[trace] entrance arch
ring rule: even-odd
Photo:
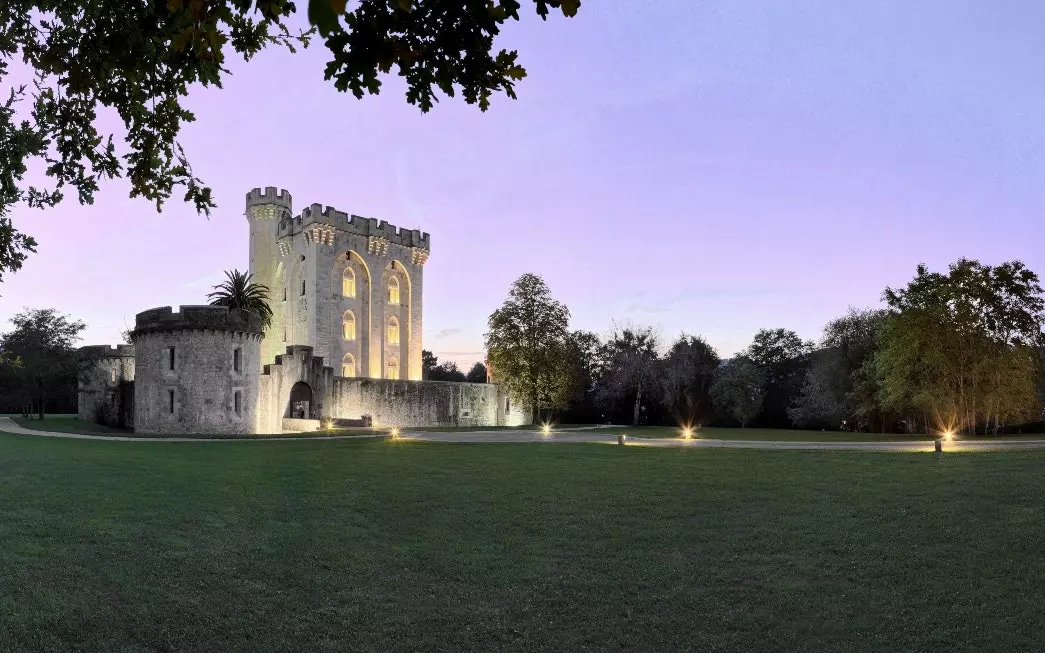
[[[285,417],[300,419],[312,419],[313,391],[310,385],[303,381],[299,381],[292,386]]]

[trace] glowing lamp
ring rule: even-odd
[[[390,430],[390,434],[393,439],[398,439],[400,436],[400,430],[398,427],[394,427]]]
[[[550,434],[551,430],[551,425],[547,423],[543,423],[541,428],[542,434],[546,436]]]
[[[694,430],[691,426],[685,426],[682,430],[682,435],[683,439],[689,440],[693,438]]]
[[[618,437],[618,445],[623,446],[626,444],[626,434],[619,434]]]

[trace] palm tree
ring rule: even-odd
[[[272,311],[268,303],[269,290],[265,285],[251,282],[252,275],[237,270],[225,271],[227,279],[221,283],[214,286],[215,291],[207,294],[211,305],[225,306],[231,309],[237,308],[254,314],[261,319],[263,327],[267,329],[270,325],[273,317]]]

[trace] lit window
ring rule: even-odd
[[[235,348],[233,352],[233,369],[236,373],[241,371],[241,348]]]
[[[397,277],[393,277],[389,280],[388,293],[388,303],[394,305],[400,305],[400,291],[399,282]]]
[[[393,345],[398,345],[400,341],[399,332],[399,323],[395,317],[391,317],[388,322],[387,339],[387,343]]]
[[[353,355],[350,353],[344,354],[342,365],[342,377],[355,377],[355,363]]]
[[[387,366],[387,372],[386,377],[389,379],[395,380],[399,378],[399,362],[397,358],[393,356],[389,360]]]
[[[356,297],[356,279],[355,274],[351,267],[346,267],[343,273],[342,286],[342,293],[343,297],[350,298]]]
[[[116,383],[117,377],[117,370],[114,368],[112,368],[111,373],[111,381],[112,383]]]
[[[346,340],[356,340],[356,323],[354,315],[351,311],[346,311],[343,316],[343,338]]]

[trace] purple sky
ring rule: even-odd
[[[292,191],[296,210],[315,202],[432,233],[433,253],[425,268],[424,347],[467,366],[479,357],[486,318],[504,299],[511,281],[527,271],[540,274],[572,312],[572,327],[607,332],[613,320],[655,325],[668,341],[682,332],[704,335],[724,357],[744,347],[760,327],[787,327],[810,339],[849,305],[876,306],[884,286],[905,284],[920,261],[938,269],[962,255],[991,263],[1018,258],[1045,275],[1045,5],[1034,1],[744,2],[650,2],[587,0],[575,20],[525,18],[503,35],[500,45],[518,48],[530,75],[518,87],[519,101],[498,98],[488,113],[448,98],[426,116],[404,102],[398,80],[387,80],[383,94],[358,101],[321,80],[326,50],[319,45],[297,56],[272,50],[248,65],[236,63],[224,89],[196,90],[188,101],[199,117],[181,139],[200,174],[214,189],[219,208],[209,221],[175,200],[159,215],[148,202],[129,200],[125,181],[106,184],[93,207],[66,204],[45,213],[16,210],[15,225],[37,237],[40,252],[0,287],[0,320],[26,307],[54,306],[88,322],[85,343],[115,343],[136,312],[155,306],[200,303],[225,269],[247,267],[247,234],[242,195],[254,186],[276,185]]]

